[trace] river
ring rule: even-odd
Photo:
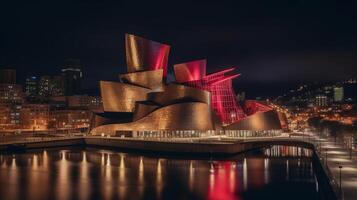
[[[132,200],[149,199],[205,199],[209,200],[276,199],[319,199],[319,190],[312,164],[312,154],[311,150],[296,147],[274,146],[273,147],[222,159],[207,159],[159,156],[154,154],[141,154],[125,153],[117,151],[92,148],[72,148],[52,149],[28,151],[24,153],[12,154],[0,154],[0,200],[6,200],[29,199],[27,200],[56,199],[64,200],[71,199],[128,199]]]

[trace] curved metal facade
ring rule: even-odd
[[[174,65],[176,83],[167,85],[162,81],[166,78],[168,57],[170,46],[132,35],[126,34],[125,38],[127,67],[128,73],[119,75],[120,82],[100,81],[100,87],[103,105],[103,113],[98,113],[93,122],[94,129],[90,132],[97,135],[136,131],[141,134],[151,134],[155,132],[160,135],[170,133],[186,134],[185,132],[194,134],[210,130],[264,130],[281,129],[278,114],[269,107],[255,101],[246,101],[243,110],[240,103],[236,100],[232,84],[232,79],[240,75],[231,73],[235,68],[230,68],[211,74],[206,75],[206,60],[200,60]]]
[[[158,90],[162,89],[163,79],[163,69],[158,69],[160,70],[147,71],[132,73],[123,74],[119,75],[120,79],[121,80],[128,83],[139,86],[144,87],[148,89],[154,90]]]
[[[126,55],[126,59],[128,72],[134,72],[150,70],[154,70],[163,69],[163,74],[166,78],[167,70],[167,66],[170,47],[169,45],[163,44],[130,34],[126,34],[125,37]]]
[[[229,130],[252,130],[256,131],[267,130],[274,130],[281,129],[280,121],[277,113],[273,110],[265,112],[259,112],[245,118],[238,122],[232,124],[228,126],[224,127],[224,129]]]
[[[163,107],[158,109],[146,116],[134,122],[129,123],[117,124],[113,124],[100,126],[92,129],[91,133],[95,135],[99,135],[103,133],[110,134],[115,134],[116,131],[121,130],[129,131],[154,130],[203,130],[201,131],[209,130],[213,130],[214,126],[212,122],[210,107],[208,104],[202,103],[195,102],[191,103],[186,103],[174,104],[169,106]]]
[[[149,104],[145,102],[137,102],[135,108],[134,114],[133,121],[135,121],[147,115],[159,107],[158,105],[150,104]]]
[[[122,83],[106,81],[100,81],[100,88],[103,104],[103,108],[105,112],[133,112],[135,107],[135,101],[142,101],[146,100],[147,94],[151,91],[148,89],[132,85]]]
[[[206,60],[204,59],[202,60],[197,60],[185,63],[177,64],[174,65],[174,69],[176,81],[180,83],[199,80],[203,79],[206,75]]]
[[[171,84],[165,87],[163,92],[157,92],[149,93],[148,96],[148,100],[149,100],[161,105],[167,105],[182,102],[202,102],[208,104],[210,104],[210,93],[206,91],[197,89],[190,87],[182,85],[175,84]]]

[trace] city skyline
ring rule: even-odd
[[[143,3],[140,9],[130,2],[97,4],[93,2],[89,3],[58,3],[55,7],[43,3],[18,6],[12,3],[4,4],[2,14],[10,17],[2,17],[4,30],[1,34],[0,63],[2,67],[11,67],[17,70],[21,81],[25,78],[24,72],[30,69],[34,74],[51,75],[60,70],[65,58],[77,58],[82,61],[84,69],[84,86],[90,89],[98,87],[97,82],[101,79],[112,80],[117,79],[114,75],[125,71],[124,51],[118,47],[124,45],[123,33],[127,32],[161,41],[174,47],[169,59],[169,65],[205,58],[209,59],[207,72],[218,71],[226,66],[236,66],[244,76],[234,82],[234,85],[240,85],[246,90],[253,87],[250,83],[275,84],[280,82],[292,84],[316,81],[334,81],[357,76],[356,63],[353,58],[356,54],[356,41],[354,37],[356,29],[353,24],[356,14],[352,13],[352,3],[333,3],[325,2],[321,4],[301,1],[296,3],[282,3],[260,4],[246,3],[208,4],[191,3],[187,4],[174,3],[171,7],[165,3],[151,4]],[[130,15],[131,9],[138,9],[135,15]],[[179,10],[186,10],[182,15],[177,15]],[[173,72],[169,70],[169,76],[173,78]],[[82,12],[75,12],[80,8]],[[66,12],[60,10],[65,8]]]

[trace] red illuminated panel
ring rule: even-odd
[[[178,64],[174,65],[174,69],[176,80],[176,81],[181,83],[186,82],[198,80],[200,80],[204,78],[206,74],[206,61],[205,59],[203,60],[198,60],[185,63]]]
[[[209,91],[211,94],[211,105],[216,114],[218,115],[221,120],[222,124],[225,125],[231,124],[240,120],[246,117],[246,116],[242,109],[236,100],[232,86],[232,82],[231,80],[240,75],[231,75],[227,76],[224,74],[231,71],[235,68],[230,68],[213,74],[208,75],[201,80],[186,82],[186,84],[196,88]]]
[[[244,111],[248,116],[254,114],[258,112],[266,112],[271,110],[273,109],[269,106],[262,103],[260,103],[254,100],[246,100],[244,103],[243,109]]]
[[[217,79],[218,78],[223,77],[225,74],[226,73],[230,72],[236,69],[234,67],[230,67],[232,68],[229,68],[222,70],[218,72],[213,73],[206,76],[206,79],[213,80]]]
[[[218,115],[224,125],[230,124],[238,121],[244,118],[245,116],[244,112],[240,106],[236,101],[236,99],[232,88],[232,84],[231,79],[225,79],[227,80],[221,82],[217,84],[211,85],[210,89],[211,93],[211,101],[213,109]]]
[[[168,58],[170,47],[169,45],[163,44],[130,34],[125,34],[126,57],[128,72],[132,72],[152,70],[163,69],[163,74],[165,78],[167,73],[167,68]]]

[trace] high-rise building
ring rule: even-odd
[[[334,94],[334,101],[336,102],[340,102],[344,100],[344,88],[341,86],[337,86],[333,88]]]
[[[36,76],[29,76],[31,77],[27,77],[25,81],[25,90],[26,96],[31,97],[36,97],[38,93],[38,80]]]
[[[23,90],[21,85],[13,84],[0,84],[0,104],[21,104],[23,100]]]
[[[21,104],[23,100],[23,89],[21,85],[17,85],[16,82],[16,71],[11,69],[4,69],[0,70],[0,104],[11,104],[9,105],[16,104]]]
[[[68,96],[79,94],[81,90],[81,84],[82,74],[80,60],[76,59],[67,59],[61,71],[62,71],[63,75],[64,75],[64,79],[65,95]]]
[[[50,76],[44,75],[46,76],[42,76],[39,81],[39,93],[38,91],[39,96],[43,97],[47,97],[51,95],[51,90],[50,86],[51,80]]]
[[[327,101],[327,96],[325,95],[317,95],[315,98],[315,106],[322,107],[323,107],[327,106],[328,102]]]
[[[0,84],[16,84],[16,70],[10,69],[4,69],[0,70]]]
[[[62,75],[57,75],[53,77],[51,81],[51,96],[64,96],[65,94],[65,77]]]

